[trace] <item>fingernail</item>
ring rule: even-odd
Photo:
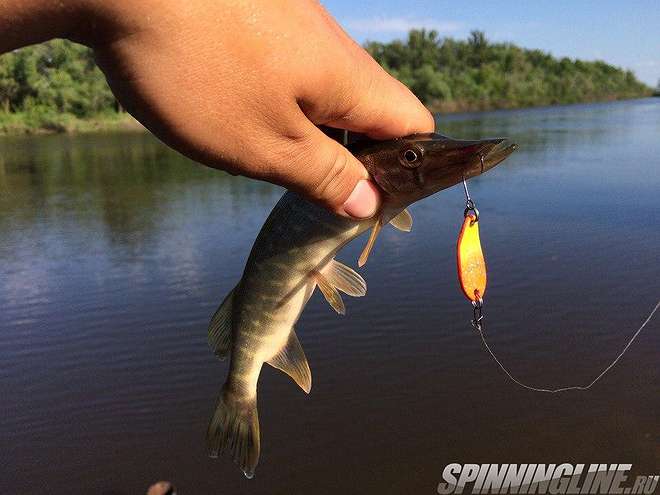
[[[343,210],[347,215],[357,219],[362,219],[372,217],[377,211],[379,204],[379,193],[375,185],[370,180],[360,180],[356,185],[350,196],[345,202],[343,206]]]

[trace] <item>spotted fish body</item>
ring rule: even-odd
[[[382,225],[389,222],[400,230],[410,231],[411,219],[404,207],[420,198],[456,183],[464,176],[476,175],[500,162],[515,148],[498,146],[503,140],[457,141],[435,134],[413,136],[394,141],[362,143],[353,150],[380,187],[384,198],[382,210],[372,219],[357,221],[337,216],[291,192],[286,192],[269,215],[254,244],[241,279],[212,318],[209,330],[209,344],[220,358],[230,357],[229,373],[207,431],[207,441],[211,457],[228,450],[247,477],[252,477],[259,458],[260,440],[257,407],[257,383],[263,364],[268,363],[286,373],[308,394],[311,388],[311,374],[307,360],[293,328],[316,287],[338,313],[344,314],[345,310],[339,290],[351,296],[364,296],[367,286],[359,273],[333,259],[340,249],[364,231],[373,230],[359,264],[364,264]],[[422,163],[410,164],[411,149]]]
[[[256,395],[256,380],[262,363],[270,361],[285,345],[292,329],[317,284],[317,279],[333,260],[337,251],[353,238],[369,228],[373,221],[355,222],[332,214],[304,200],[294,193],[288,191],[273,209],[254,245],[247,262],[243,278],[234,291],[233,302],[233,331],[236,353],[230,367],[230,384],[252,396]],[[362,278],[355,274],[358,281],[363,283]]]
[[[210,425],[208,438],[211,454],[216,455],[227,439],[222,436],[227,433],[226,403],[233,402],[240,408],[239,415],[247,417],[252,430],[248,435],[253,448],[236,453],[235,461],[240,464],[247,476],[252,475],[259,451],[258,422],[256,407],[257,382],[263,364],[268,363],[289,373],[307,394],[311,388],[311,373],[293,328],[319,281],[343,275],[345,284],[339,284],[343,290],[356,296],[364,295],[366,287],[362,278],[352,270],[334,261],[335,254],[348,242],[372,226],[375,220],[353,221],[333,214],[304,200],[295,193],[287,192],[272,210],[253,246],[241,280],[215,316],[211,324],[210,341],[217,354],[222,357],[231,354],[229,375],[221,396],[222,408],[217,411]],[[344,313],[341,298],[335,304],[337,312]],[[226,341],[228,329],[231,324],[231,339]]]

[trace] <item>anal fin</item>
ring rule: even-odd
[[[291,329],[287,343],[273,358],[268,361],[268,364],[282,371],[287,374],[308,394],[311,389],[311,372],[305,355],[294,329]]]

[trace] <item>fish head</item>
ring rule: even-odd
[[[383,208],[399,209],[462,181],[481,174],[494,167],[510,155],[518,146],[502,138],[475,140],[457,140],[437,133],[413,134],[412,135],[387,141],[371,141],[357,142],[349,147],[356,157],[362,162],[381,191],[383,198]]]

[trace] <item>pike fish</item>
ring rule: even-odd
[[[366,140],[347,146],[364,165],[381,192],[382,206],[373,218],[359,221],[340,217],[306,200],[294,192],[286,192],[269,215],[256,239],[239,282],[226,297],[212,318],[208,333],[209,344],[219,358],[230,358],[228,377],[223,386],[207,431],[207,444],[211,458],[226,450],[248,478],[253,476],[260,455],[260,438],[257,408],[257,385],[262,366],[266,363],[288,374],[306,393],[310,393],[312,382],[310,369],[294,327],[316,286],[336,313],[345,314],[345,308],[340,292],[357,297],[366,295],[366,284],[358,272],[334,259],[337,251],[366,230],[372,231],[357,264],[364,265],[383,225],[389,223],[401,231],[411,231],[412,219],[406,207],[423,198],[491,169],[511,154],[517,147],[504,139],[458,140],[434,133],[413,135],[388,141]]]

